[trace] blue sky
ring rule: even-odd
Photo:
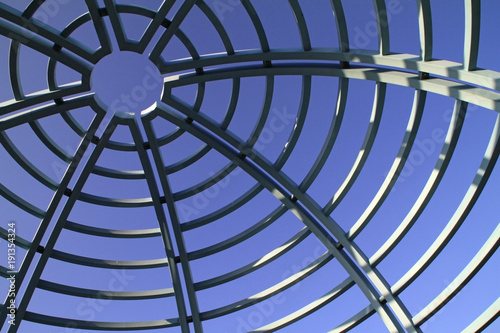
[[[165,29],[160,27],[142,54],[120,50],[107,15],[104,20],[114,52],[100,60],[92,71],[90,92],[96,95],[106,113],[96,135],[105,136],[104,128],[116,112],[131,112],[143,141],[148,140],[144,124],[150,123],[160,143],[160,151],[182,230],[183,244],[174,236],[170,205],[162,205],[176,256],[181,256],[184,247],[190,255],[242,233],[273,216],[274,221],[246,240],[226,249],[178,266],[184,299],[189,303],[184,276],[190,276],[196,285],[265,258],[303,230],[304,225],[291,210],[285,209],[274,193],[258,187],[257,180],[240,167],[232,165],[222,152],[212,148],[184,169],[177,165],[206,147],[203,141],[191,133],[175,136],[178,129],[174,122],[160,117],[147,118],[156,103],[173,110],[172,100],[163,99],[175,74],[188,81],[192,69],[176,71],[170,69],[191,54],[181,39],[174,36],[161,53],[167,72],[162,74],[148,58]],[[335,112],[341,78],[325,75],[279,75],[244,77],[239,80],[239,96],[230,122],[225,123],[234,85],[233,79],[209,80],[204,84],[183,83],[170,89],[172,96],[244,142],[250,139],[264,110],[266,119],[252,147],[264,158],[274,164],[288,144],[294,147],[280,171],[299,186],[311,170],[337,118]],[[165,247],[157,232],[158,213],[150,203],[152,192],[145,179],[119,179],[102,175],[104,168],[142,173],[143,166],[136,150],[120,151],[107,146],[97,158],[98,171],[90,174],[83,187],[84,195],[77,199],[55,244],[56,251],[112,262],[165,259]],[[439,236],[458,209],[477,172],[495,126],[497,112],[470,103],[453,157],[437,190],[411,230],[376,268],[390,286],[397,284]],[[367,257],[373,257],[407,215],[432,174],[446,140],[456,100],[429,91],[414,144],[398,180],[376,214],[354,240]],[[0,184],[42,211],[46,210],[55,192],[26,172],[10,155],[5,143],[7,137],[32,164],[56,183],[60,182],[68,165],[62,155],[73,156],[82,139],[59,113],[40,119],[38,124],[61,150],[58,157],[27,123],[2,131]],[[500,216],[498,204],[500,173],[496,166],[479,199],[451,241],[422,274],[399,295],[411,315],[415,315],[444,290],[468,264],[497,227]],[[415,89],[387,83],[380,124],[367,161],[348,193],[328,215],[348,234],[363,214],[383,184],[397,155],[411,119]],[[373,118],[373,102],[381,86],[370,80],[349,79],[345,111],[335,144],[318,176],[306,190],[311,199],[325,210],[356,162]],[[335,257],[304,280],[266,300],[219,318],[203,321],[204,333],[246,332],[274,322],[313,302],[350,276]],[[27,311],[76,320],[99,321],[145,321],[179,317],[174,297],[142,300],[90,299],[60,294],[36,288]],[[199,310],[202,314],[263,292],[309,266],[326,252],[326,246],[312,234],[281,257],[240,278],[196,292]],[[133,291],[173,288],[172,277],[168,267],[142,269],[94,268],[49,258],[40,279],[92,290]],[[421,326],[424,332],[460,332],[497,300],[500,257],[495,253],[483,268],[455,298]],[[442,0],[431,2],[434,35],[433,58],[463,62],[464,1]],[[284,0],[251,0],[259,16],[272,51],[301,48],[301,38],[290,4]],[[338,298],[301,321],[284,328],[283,332],[328,332],[370,304],[356,284]],[[246,7],[236,0],[206,0],[208,6],[226,30],[236,52],[261,48]],[[387,0],[391,53],[419,54],[417,7],[414,0]],[[372,0],[342,1],[353,53],[378,49],[374,8]],[[300,1],[313,48],[337,48],[339,43],[330,1]],[[199,7],[192,8],[179,26],[200,55],[224,52],[224,45],[211,23]],[[481,26],[478,68],[500,70],[496,57],[499,2],[484,0],[481,5]],[[19,76],[25,96],[47,89],[47,56],[22,44],[19,57]],[[60,31],[88,10],[84,1],[47,0],[33,16],[47,26]],[[16,236],[32,241],[41,220],[2,197],[0,202],[5,230],[9,221],[16,221]],[[94,236],[70,230],[73,224],[116,230],[153,230],[153,238],[111,238]],[[8,63],[10,39],[2,35],[0,39],[0,66],[2,108],[13,102]],[[120,14],[127,38],[138,41],[151,20],[134,14]],[[94,51],[101,44],[92,24],[88,21],[70,35]],[[108,198],[144,199],[143,207],[112,207],[92,203],[92,195]],[[58,62],[54,75],[59,86],[79,81],[82,75]],[[89,105],[68,111],[79,126],[88,129],[96,113]],[[130,127],[120,123],[109,138],[117,145],[134,146]],[[79,328],[49,327],[24,321],[18,332],[81,332]],[[375,313],[351,332],[387,332],[381,318]],[[203,224],[208,217],[252,190],[255,194],[243,206]],[[229,167],[230,174],[202,192],[194,187]],[[161,194],[166,195],[151,150],[146,153],[152,165],[152,174]],[[31,1],[2,0],[1,4],[22,12]],[[296,144],[289,142],[298,118],[304,121]],[[177,1],[165,17],[173,21],[185,1]],[[163,4],[158,0],[139,4],[155,11]],[[56,222],[54,218],[40,244],[46,244]],[[19,266],[26,251],[18,246],[15,258]],[[205,69],[205,74],[230,67],[215,66]],[[485,331],[498,332],[500,324],[498,320]],[[179,328],[161,328],[157,332],[180,332]],[[62,213],[66,197],[56,209],[56,216]],[[122,1],[117,4],[138,5],[137,0]],[[91,155],[86,152],[77,175]],[[8,290],[8,281],[0,280],[1,290]],[[310,94],[303,93],[310,79]],[[45,108],[51,101],[32,106]],[[70,180],[69,188],[75,187],[77,179]],[[67,98],[89,94],[81,91]],[[18,292],[24,294],[27,279]],[[18,108],[14,114],[33,108]],[[309,97],[303,112],[304,95]],[[37,253],[33,267],[41,259]],[[174,115],[186,112],[182,107]],[[7,255],[0,262],[6,266]],[[3,112],[0,121],[8,118]],[[0,332],[7,332],[7,323]]]

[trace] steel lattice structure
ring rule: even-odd
[[[34,0],[22,9],[0,3],[0,34],[9,40],[8,80],[13,97],[0,106],[0,140],[4,150],[23,171],[50,193],[49,204],[42,208],[2,181],[0,191],[5,201],[39,220],[30,239],[16,234],[15,244],[24,257],[15,276],[16,296],[8,292],[9,266],[0,267],[5,295],[1,315],[4,331],[27,332],[23,325],[30,323],[92,330],[113,331],[163,329],[174,332],[211,332],[206,323],[261,303],[307,280],[334,261],[347,276],[340,282],[325,281],[329,291],[295,310],[252,329],[259,333],[291,328],[358,287],[366,303],[357,305],[357,313],[331,325],[332,332],[347,332],[377,315],[390,332],[418,332],[468,284],[494,254],[500,243],[499,224],[454,280],[420,311],[411,311],[400,297],[436,260],[463,225],[493,173],[500,151],[500,117],[496,120],[476,175],[454,212],[425,250],[395,283],[390,283],[378,268],[417,225],[439,187],[457,147],[468,108],[473,106],[500,112],[500,73],[477,67],[481,18],[481,1],[465,0],[463,63],[433,58],[433,23],[430,0],[416,0],[421,54],[392,53],[386,0],[373,0],[379,46],[378,50],[353,50],[344,9],[345,1],[329,0],[331,20],[337,31],[338,47],[315,47],[304,13],[305,1],[287,0],[300,36],[300,48],[272,48],[254,0],[238,1],[258,39],[259,48],[239,50],[212,4],[203,0],[163,1],[156,11],[141,1],[131,4],[114,0],[81,0],[86,12],[72,19],[60,29],[35,18],[48,2]],[[373,219],[397,184],[414,146],[429,94],[445,96],[456,102],[436,163],[404,217],[371,256],[356,241]],[[139,115],[112,110],[97,98],[90,80],[95,65],[113,51],[111,36],[115,36],[120,50],[147,55],[163,76],[162,100]],[[399,149],[381,184],[360,217],[347,229],[331,215],[349,194],[366,166],[379,131],[389,86],[401,86],[414,92],[413,104]],[[321,174],[333,153],[346,111],[348,87],[357,79],[375,84],[373,107],[364,140],[343,181],[331,193],[326,203],[316,200],[308,191],[316,182],[328,182]],[[155,320],[131,321],[126,313],[114,321],[68,318],[54,310],[32,310],[33,295],[41,291],[61,298],[103,299],[109,302],[144,302],[155,299],[172,299],[174,311]],[[319,240],[326,251],[300,270],[254,294],[235,301],[222,301],[222,305],[208,309],[200,304],[199,295],[206,290],[223,287],[272,265],[310,237]],[[310,106],[314,80],[318,77],[338,79],[336,104],[331,106],[331,122],[320,149],[306,175],[298,180],[283,170],[301,140],[306,116],[315,112]],[[172,285],[162,289],[124,290],[89,288],[84,282],[61,283],[43,276],[54,261],[78,266],[92,275],[95,269],[118,269],[142,271],[168,270]],[[250,262],[238,256],[239,267],[204,280],[196,279],[192,262],[215,256],[259,235],[289,212],[304,226],[287,240]],[[287,141],[273,160],[254,147],[271,119],[271,104],[277,79],[300,78],[300,101],[294,126],[289,126]],[[161,239],[163,246],[163,258],[143,260],[114,260],[112,252],[98,257],[80,255],[55,248],[65,231],[110,242]],[[186,233],[205,228],[244,209],[263,193],[272,194],[276,207],[252,225],[231,236],[195,250],[185,243]],[[110,228],[86,224],[86,218],[75,221],[70,212],[81,203],[120,210],[149,207],[155,212],[157,228]],[[233,171],[241,169],[253,185],[209,213],[190,219],[180,218],[179,205],[185,199],[196,199],[203,191],[224,190],[223,183]],[[244,79],[264,77],[264,101],[248,137],[230,130],[241,96]],[[60,178],[51,176],[20,148],[10,133],[18,128],[31,131],[53,156],[64,167]],[[196,9],[215,29],[222,49],[205,55],[183,30],[183,20]],[[144,198],[119,198],[84,191],[88,178],[96,176],[121,182],[144,181],[149,194]],[[21,52],[27,48],[46,57],[46,90],[31,94],[25,94]],[[201,181],[176,191],[171,182],[177,173],[201,163],[210,152],[218,153],[225,164]],[[219,81],[230,82],[230,98],[220,122],[201,111],[210,84]],[[64,126],[79,137],[78,147],[71,153],[44,128],[43,121],[57,117],[64,120]],[[188,135],[202,143],[198,149],[172,164],[161,150]],[[101,166],[99,160],[108,151],[135,155],[141,163],[138,171]],[[479,332],[493,323],[500,313],[500,297],[465,328],[465,332]],[[124,17],[137,16],[149,23],[138,40],[129,38]],[[188,58],[166,60],[164,51],[174,38],[190,53]],[[100,45],[92,48],[73,36],[83,27],[92,27]],[[80,75],[77,83],[58,83],[56,70],[63,65]],[[183,87],[196,87],[196,96],[192,104],[174,94]],[[113,137],[118,129],[126,129],[133,140],[120,143]],[[87,126],[74,114],[80,110],[93,114]],[[157,122],[167,123],[174,128],[166,134],[157,134]],[[16,301],[16,325],[9,325],[10,304]],[[11,238],[6,224],[0,230],[5,242]],[[61,13],[72,5],[58,1]],[[491,285],[488,292],[499,294]]]

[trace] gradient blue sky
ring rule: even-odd
[[[377,268],[392,286],[415,263],[439,234],[455,211],[472,181],[483,157],[497,114],[471,104],[454,157],[435,195],[409,234]],[[455,100],[430,93],[415,145],[400,179],[382,207],[355,241],[369,257],[384,243],[411,208],[437,162]],[[500,213],[498,206],[500,173],[498,165],[480,199],[455,237],[431,265],[400,297],[412,314],[416,314],[439,294],[464,268],[499,223]],[[380,187],[397,153],[406,129],[414,94],[412,89],[389,84],[380,128],[370,156],[354,186],[331,216],[346,231],[357,221]],[[138,114],[159,100],[162,92],[161,77],[152,63],[143,55],[120,52],[113,37],[114,52],[98,63],[93,74],[93,91],[109,106]],[[376,84],[370,81],[350,80],[346,112],[336,145],[321,173],[307,193],[321,205],[325,205],[347,175],[359,151],[369,124]],[[346,278],[347,274],[334,259],[308,278],[268,301],[204,323],[207,333],[242,332],[282,318],[319,297]],[[139,301],[93,301],[36,290],[28,310],[72,319],[106,321],[123,320],[124,312],[130,322],[177,317],[174,298]],[[205,311],[251,296],[290,276],[320,256],[326,248],[310,235],[305,241],[277,261],[235,281],[197,293],[200,310]],[[333,117],[339,80],[331,77],[313,77],[311,100],[302,135],[283,171],[297,183],[301,182],[319,153]],[[201,281],[235,269],[267,254],[298,232],[304,225],[290,212],[286,212],[273,224],[247,241],[228,250],[190,263],[194,281]],[[457,297],[423,326],[423,332],[459,332],[499,297],[500,256],[497,252]],[[167,269],[115,271],[74,265],[51,259],[43,273],[42,279],[91,289],[122,288],[126,290],[166,289],[172,285]],[[161,238],[110,240],[63,230],[55,246],[57,250],[95,258],[119,260],[145,260],[165,257]],[[300,102],[301,76],[276,77],[270,117],[265,127],[271,130],[257,142],[256,149],[270,160],[276,159],[288,139]],[[264,190],[242,208],[214,223],[184,233],[187,250],[193,251],[226,239],[250,227],[279,206],[279,200]],[[432,5],[434,37],[434,58],[463,62],[464,2],[456,0],[433,0]],[[137,229],[158,228],[153,207],[121,209],[98,206],[78,201],[69,217],[70,221],[112,229]],[[206,215],[229,203],[255,184],[255,180],[238,169],[210,192],[176,202],[182,223]],[[300,38],[290,6],[286,0],[252,0],[268,35],[271,49],[300,47]],[[354,286],[341,297],[302,321],[282,330],[286,332],[325,332],[334,328],[369,304],[360,290]],[[388,0],[391,52],[419,54],[417,7],[414,0]],[[46,209],[53,193],[20,168],[4,149],[0,146],[0,183],[41,209]],[[243,6],[232,0],[206,0],[227,30],[236,50],[259,48],[258,40]],[[249,136],[264,100],[265,77],[242,78],[239,102],[229,130],[242,138]],[[12,142],[41,170],[58,181],[65,165],[41,142],[26,124],[6,131]],[[352,48],[377,49],[372,0],[343,1]],[[483,0],[478,67],[500,70],[498,59],[500,1]],[[329,1],[300,1],[310,33],[313,47],[335,47],[339,44]],[[91,175],[82,191],[96,195],[123,198],[140,198],[151,196],[145,180],[124,181]],[[219,171],[228,161],[213,150],[190,167],[168,176],[174,193],[189,188]],[[195,7],[180,26],[201,54],[222,52],[222,43],[200,10]],[[46,89],[46,57],[22,46],[20,79],[27,94]],[[50,1],[41,7],[36,17],[59,30],[86,11],[84,0],[64,1],[53,0],[57,7],[50,7]],[[208,82],[200,112],[220,122],[230,99],[231,81]],[[0,203],[5,229],[8,221],[16,220],[18,236],[31,240],[40,221],[0,197]],[[62,148],[73,154],[80,139],[58,115],[40,120],[40,124]],[[188,134],[161,149],[166,165],[174,164],[199,149],[203,143]],[[96,164],[110,168],[136,170],[142,168],[137,153],[105,150]],[[14,97],[8,86],[8,38],[0,36],[1,103]],[[138,39],[149,22],[146,18],[122,15],[128,38]],[[23,322],[19,332],[63,333],[81,331]],[[91,24],[86,24],[72,35],[94,49],[99,46]],[[161,53],[166,61],[190,56],[175,38]],[[376,314],[351,332],[387,332]],[[195,103],[196,85],[174,88],[173,94],[189,104]],[[57,70],[58,84],[80,80],[75,72],[61,66]],[[71,112],[84,127],[89,125],[93,112],[86,107]],[[122,143],[133,140],[127,128],[121,125],[111,138]],[[155,120],[154,126],[158,136],[171,132],[175,127],[163,120]],[[1,0],[5,4],[22,11],[29,1]],[[159,8],[160,0],[139,3],[151,9]],[[498,319],[486,332],[500,332]],[[167,18],[171,19],[182,1],[177,1]],[[156,330],[160,332],[179,332],[178,328]],[[8,288],[6,280],[0,280],[1,290]],[[117,3],[136,4],[140,2],[122,0]],[[5,266],[6,256],[0,256],[0,263]],[[18,248],[18,261],[25,252]]]

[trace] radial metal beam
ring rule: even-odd
[[[54,194],[46,210],[38,207],[15,189],[0,183],[0,195],[21,210],[41,220],[32,242],[18,236],[14,244],[27,251],[16,279],[16,287],[22,287],[16,320],[63,327],[71,323],[83,329],[117,331],[168,328],[174,330],[203,332],[204,320],[218,318],[263,301],[288,289],[335,258],[349,276],[326,293],[294,312],[254,330],[259,333],[279,330],[319,310],[357,285],[369,303],[331,332],[347,332],[376,313],[391,332],[420,332],[422,325],[447,305],[490,259],[500,245],[499,226],[453,282],[417,314],[410,313],[399,297],[440,255],[465,221],[493,172],[500,153],[500,114],[497,120],[476,176],[453,215],[427,250],[398,282],[390,285],[377,268],[409,233],[434,196],[450,164],[460,138],[468,103],[500,112],[500,72],[477,68],[481,19],[481,0],[465,0],[463,63],[433,59],[433,21],[430,0],[416,0],[421,51],[418,55],[390,53],[389,19],[385,0],[372,0],[378,35],[378,50],[350,50],[347,24],[342,0],[329,0],[338,35],[339,48],[317,48],[311,43],[316,22],[310,22],[303,1],[287,0],[302,44],[291,49],[271,49],[273,40],[259,6],[251,0],[242,0],[239,9],[249,24],[247,32],[258,42],[255,49],[239,50],[229,25],[205,0],[161,1],[157,11],[112,0],[85,0],[83,12],[60,31],[36,19],[45,1],[31,1],[24,12],[0,3],[0,34],[10,39],[8,67],[13,99],[0,104],[0,142],[19,169]],[[370,259],[355,241],[381,208],[400,175],[416,137],[428,92],[455,99],[455,107],[439,157],[424,186],[407,215]],[[106,109],[91,91],[90,76],[95,64],[112,51],[110,37],[115,34],[120,50],[141,53],[152,51],[148,56],[164,76],[163,101],[141,115],[143,128],[139,128],[138,118],[130,114],[113,115],[110,124],[105,124]],[[331,216],[362,170],[376,140],[388,84],[415,89],[413,106],[399,150],[382,184],[357,221],[345,231]],[[376,90],[370,122],[362,147],[348,177],[323,208],[308,191],[330,158],[346,109],[349,79],[373,81]],[[179,318],[132,322],[116,322],[77,320],[28,311],[28,305],[37,288],[61,295],[94,299],[101,297],[133,301],[174,297]],[[163,267],[169,270],[174,287],[154,290],[114,292],[63,284],[40,279],[49,259],[90,267],[135,269]],[[209,309],[198,304],[200,294],[257,271],[305,243],[309,237],[316,237],[328,250],[324,255],[292,276],[253,295]],[[297,233],[257,259],[214,277],[193,281],[191,261],[221,253],[264,232],[290,210],[305,225]],[[311,111],[314,76],[336,78],[338,82],[337,103],[327,111],[331,121],[320,150],[305,177],[297,182],[285,172],[289,158],[301,139],[306,118]],[[86,257],[53,249],[63,229],[108,240],[159,237],[164,242],[165,258],[128,261]],[[299,105],[286,142],[277,157],[271,160],[255,148],[268,122],[278,76],[300,76],[302,80]],[[109,229],[66,220],[77,201],[108,207],[151,207],[159,223],[158,228],[129,230]],[[258,200],[264,190],[279,200],[268,215],[230,237],[189,252],[184,238],[188,231],[203,232],[203,228]],[[233,170],[243,170],[252,180],[234,200],[206,214],[182,222],[177,211],[184,200],[197,197],[198,192],[222,184]],[[241,82],[251,77],[265,77],[264,99],[247,137],[241,138],[230,131],[241,97]],[[92,174],[120,180],[144,179],[150,190],[147,198],[124,199],[82,192],[86,179]],[[11,132],[26,124],[39,142],[67,167],[61,180],[51,178],[20,148]],[[20,56],[26,47],[47,57],[47,89],[28,95]],[[173,192],[170,183],[185,168],[198,166],[211,151],[228,161],[215,175]],[[202,15],[222,44],[217,53],[201,54],[197,49],[198,36],[191,40],[191,29],[185,30],[191,15]],[[81,140],[74,156],[63,149],[44,127],[42,122],[59,114]],[[222,118],[216,122],[207,116],[209,85],[218,80],[229,80],[232,85],[229,102]],[[137,154],[141,163],[141,170],[123,170],[95,165],[106,149]],[[187,135],[203,142],[197,150],[171,164],[163,161],[163,147]],[[498,299],[464,330],[481,332],[500,316]],[[139,41],[129,40],[121,17],[131,15],[150,21]],[[175,37],[189,54],[188,58],[168,61],[162,58]],[[79,43],[76,31],[86,25],[95,33],[99,43],[98,49]],[[58,85],[60,64],[65,65],[82,77],[80,82]],[[110,141],[112,133],[118,124],[128,128],[133,138],[132,142]],[[95,114],[88,128],[84,128],[71,112],[90,108]],[[190,86],[196,88],[196,97],[189,103],[171,94],[173,90]],[[159,138],[153,128],[157,117],[178,127]],[[8,305],[13,299],[8,294],[0,313],[0,321],[5,326]],[[9,277],[8,269],[0,265],[0,277]],[[0,227],[0,238],[8,240],[8,231]],[[97,129],[106,129],[101,139],[95,135]],[[21,330],[18,325],[7,328],[9,333]],[[112,31],[106,30],[109,19]]]
[[[418,14],[419,27],[420,47],[420,58],[424,61],[428,61],[432,60],[433,42],[432,20],[430,0],[417,0]]]
[[[246,146],[246,144],[228,133],[220,130],[220,128],[209,120],[187,108],[184,107],[177,109],[188,117],[199,123],[207,130],[223,140],[225,144],[229,145],[238,151],[240,155],[246,156],[260,167],[264,172],[272,177],[272,181],[275,182],[288,191],[294,197],[304,204],[306,208],[314,214],[314,220],[320,222],[322,226],[329,230],[340,243],[366,272],[370,279],[382,293],[384,297],[394,309],[408,331],[418,331],[411,322],[409,314],[397,297],[393,296],[387,284],[377,271],[371,267],[368,262],[368,258],[350,241],[346,238],[345,233],[333,219],[325,215],[317,203],[308,195],[300,191],[295,183],[285,174],[275,169],[269,161],[256,151]],[[162,114],[178,126],[182,127],[174,116],[165,111]],[[163,101],[168,104],[170,101],[167,89],[163,97]],[[230,157],[231,153],[225,152],[224,155],[234,161],[234,157]],[[199,135],[198,137],[203,140],[208,139],[206,135]],[[213,142],[216,146],[220,145],[219,139]],[[363,290],[368,298],[368,290]],[[263,182],[259,178],[258,182]],[[312,227],[306,223],[310,228]]]
[[[68,217],[80,191],[86,180],[90,171],[101,152],[102,148],[102,143],[99,150],[99,145],[95,148],[80,174],[74,188],[64,206],[63,210],[57,219],[41,256],[36,264],[32,274],[27,284],[26,289],[20,301],[16,315],[19,321],[22,321],[28,305],[33,294],[37,286],[39,280],[65,222]],[[55,212],[61,201],[62,197],[67,190],[68,183],[74,176],[75,170],[88,147],[94,134],[104,117],[102,115],[94,120],[93,126],[78,148],[74,161],[67,170],[63,179],[57,190],[41,225],[33,241],[29,251],[16,279],[21,284],[33,259],[35,253],[38,249],[48,225],[55,216]],[[115,122],[111,122],[104,134],[101,142],[105,142],[111,135],[117,124]],[[6,304],[10,304],[9,296],[4,304],[1,320],[4,320],[6,313]],[[15,325],[10,325],[7,333],[16,333],[19,327]]]
[[[149,24],[146,30],[142,36],[137,46],[134,51],[142,54],[144,52],[165,19],[165,18],[175,3],[175,0],[164,0],[160,7],[157,11],[153,19]]]
[[[27,46],[51,58],[55,59],[76,71],[80,73],[85,77],[90,77],[90,75],[92,68],[89,64],[85,62],[79,57],[75,56],[75,55],[64,50],[60,51],[54,49],[53,44],[30,31],[11,23],[0,20],[0,34],[6,37],[17,41],[22,44]]]
[[[259,162],[259,167],[249,162],[247,158],[241,159],[239,156],[243,153],[245,157],[256,152],[247,151],[244,144],[228,137],[227,135],[217,130],[213,131],[225,139],[222,141],[194,123],[190,124],[171,111],[161,105],[157,105],[156,109],[144,115],[142,119],[149,121],[158,116],[162,117],[166,119],[187,131],[203,141],[208,143],[233,162],[266,187],[271,193],[291,210],[318,238],[331,252],[357,284],[370,302],[379,314],[384,322],[390,329],[400,332],[405,332],[398,320],[385,304],[380,301],[380,296],[364,274],[360,270],[357,266],[343,250],[339,250],[336,246],[337,242],[333,240],[331,236],[321,224],[290,196],[290,190],[290,185],[286,189],[281,186],[288,183],[283,181],[273,172],[269,173],[271,169],[263,167],[264,171],[272,176],[272,179],[260,170],[264,165]],[[189,116],[197,122],[200,120],[204,121],[193,113],[189,113]],[[252,156],[251,161],[257,162],[256,158]],[[207,130],[211,131],[214,130],[210,125]],[[293,190],[291,193],[298,195],[297,191]]]
[[[481,14],[481,0],[465,0],[465,30],[464,53],[463,66],[465,70],[472,71],[477,69],[477,63],[479,51],[480,30]]]
[[[186,305],[183,293],[183,288],[180,279],[180,273],[177,264],[175,251],[162,203],[160,199],[160,194],[156,180],[155,174],[148,155],[146,151],[143,139],[134,114],[127,117],[127,122],[130,128],[146,178],[153,202],[161,233],[174,287],[175,295],[182,333],[189,333],[188,317],[186,309]],[[201,325],[197,320],[196,305],[192,305],[194,295],[191,292],[191,285],[187,285],[187,291],[192,311],[191,316],[192,316],[196,332],[200,332]],[[182,253],[182,246],[177,238],[177,230],[174,226],[174,236],[176,237],[177,247],[181,249],[180,258],[184,259],[185,253]],[[186,264],[182,265],[184,277],[190,273]],[[160,183],[162,180],[163,170],[157,170],[160,174]],[[150,149],[156,149],[153,144]],[[170,218],[172,218],[172,214],[170,211]],[[165,193],[165,198],[169,194]]]
[[[343,8],[341,1],[334,0],[330,0],[330,1],[335,19],[337,30],[338,39],[340,51],[343,53],[349,52],[350,50],[349,38],[346,20]]]
[[[198,0],[188,0],[183,2],[183,3],[175,15],[168,27],[168,28],[162,35],[155,45],[149,56],[150,60],[154,63],[158,63],[161,58],[161,54],[169,42],[176,33],[178,31],[179,27],[185,18],[189,13],[197,1]]]
[[[108,54],[112,52],[111,41],[106,27],[103,18],[100,13],[100,9],[97,0],[85,0],[87,7],[89,11],[88,12],[92,20],[93,25],[98,37],[100,44],[104,54]],[[62,36],[65,35],[63,30]]]
[[[70,51],[72,57],[80,58],[80,62],[79,66],[81,66],[84,60],[94,63],[98,60],[94,51],[89,47],[72,38],[68,38],[62,37],[60,32],[48,25],[33,18],[26,12],[23,14],[15,9],[5,4],[0,3],[0,17],[4,20],[10,21],[13,25],[8,25],[12,30],[10,34],[6,35],[9,38],[16,39],[21,43],[31,47],[30,40],[35,38],[39,40],[33,43],[39,44],[41,40],[57,45]],[[50,50],[37,50],[44,54]]]
[[[148,117],[143,117],[142,122],[147,134],[147,138],[150,143],[150,147],[159,177],[170,219],[170,224],[173,231],[178,251],[189,302],[189,306],[191,310],[191,316],[195,332],[199,333],[203,332],[198,301],[195,291],[194,284],[183,234],[182,233],[180,222],[169,180],[164,172],[164,163],[162,155],[157,144],[155,132]],[[185,330],[189,331],[188,326]]]
[[[106,10],[111,22],[114,35],[118,44],[120,51],[134,51],[135,44],[127,38],[120,15],[117,9],[116,0],[104,0]]]
[[[375,11],[375,16],[377,24],[378,34],[379,53],[382,55],[386,55],[390,53],[390,49],[389,22],[389,15],[386,8],[385,0],[373,0],[374,7]]]
[[[74,158],[69,165],[56,191],[46,212],[44,212],[40,225],[31,243],[31,245],[16,276],[16,284],[20,287],[24,280],[28,271],[34,263],[33,261],[36,253],[47,230],[65,193],[70,182],[74,177],[77,168],[83,156],[90,144],[91,140],[98,128],[104,118],[104,112],[97,113],[86,135],[82,140],[75,154]],[[31,276],[25,293],[22,302],[25,310],[38,281]],[[0,312],[0,321],[4,326],[7,313],[6,307],[11,301],[15,295],[8,295]],[[44,265],[41,265],[38,271],[41,276]],[[19,312],[18,316],[20,322],[23,316],[23,312]],[[10,329],[17,330],[17,326],[11,326]],[[37,267],[41,264],[39,260]]]

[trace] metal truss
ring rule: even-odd
[[[419,259],[393,284],[377,269],[415,226],[439,187],[456,150],[469,105],[500,112],[500,72],[477,68],[481,1],[466,0],[463,63],[433,58],[433,33],[430,0],[417,0],[421,54],[404,54],[391,52],[386,5],[385,0],[373,0],[378,34],[378,50],[352,50],[342,0],[329,0],[338,36],[338,48],[314,47],[303,11],[304,2],[287,0],[295,18],[301,41],[301,48],[271,49],[264,26],[252,0],[242,0],[240,4],[253,25],[260,47],[248,50],[236,49],[224,24],[207,1],[163,1],[157,10],[113,0],[85,0],[86,12],[59,30],[35,19],[46,1],[33,1],[22,11],[0,2],[0,34],[9,39],[8,80],[14,97],[0,105],[0,141],[4,149],[23,170],[52,193],[48,207],[41,208],[0,182],[0,192],[6,200],[39,220],[31,240],[16,236],[15,245],[26,252],[15,278],[18,294],[5,293],[0,318],[7,333],[23,332],[23,322],[102,331],[146,330],[163,328],[178,332],[203,332],[205,323],[262,302],[291,288],[332,262],[337,262],[348,275],[343,282],[331,284],[327,293],[286,316],[257,328],[252,332],[273,332],[306,318],[357,287],[366,298],[356,314],[331,327],[331,332],[345,332],[378,315],[390,332],[422,332],[424,324],[449,303],[482,268],[500,245],[500,224],[453,282],[419,312],[410,311],[400,296],[439,256],[464,223],[490,178],[500,153],[500,117],[496,121],[476,176],[449,220]],[[414,145],[430,93],[455,99],[455,105],[439,158],[408,213],[386,241],[370,257],[355,240],[370,223],[395,187]],[[331,216],[350,192],[366,164],[378,135],[389,84],[414,90],[413,105],[399,150],[381,186],[357,221],[347,230]],[[157,66],[164,80],[162,99],[138,116],[123,112],[110,112],[91,89],[91,76],[94,66],[113,51],[111,37],[116,38],[119,50],[145,54]],[[375,93],[370,121],[362,146],[344,181],[322,205],[307,192],[315,181],[326,181],[320,174],[331,155],[342,127],[350,82],[357,79],[375,82]],[[156,320],[130,321],[124,315],[120,321],[100,321],[66,318],[56,314],[29,311],[30,302],[38,289],[66,297],[93,299],[104,297],[112,302],[174,298],[177,314]],[[312,236],[318,238],[326,252],[299,271],[254,295],[207,310],[199,305],[199,292],[237,281],[277,261]],[[173,287],[138,291],[117,291],[62,284],[42,277],[50,262],[56,260],[88,268],[149,270],[167,268]],[[306,176],[297,182],[283,170],[300,140],[306,116],[315,110],[309,109],[315,77],[339,78],[336,104],[330,107],[333,117],[320,151]],[[255,261],[244,263],[238,268],[205,280],[196,280],[191,262],[219,254],[263,232],[288,212],[292,212],[304,227],[285,242]],[[56,244],[64,231],[110,239],[161,239],[165,255],[160,259],[122,261],[98,259],[57,250]],[[295,124],[280,154],[272,161],[254,147],[269,120],[276,79],[289,76],[301,77],[300,103]],[[239,211],[262,193],[270,193],[277,199],[275,209],[246,230],[209,246],[192,251],[185,243],[185,233],[216,222]],[[70,214],[78,202],[119,209],[150,207],[154,210],[158,227],[150,229],[109,229],[71,220]],[[242,170],[255,184],[228,203],[203,216],[183,222],[179,213],[179,203],[221,183],[235,170]],[[229,130],[242,92],[242,80],[252,77],[264,77],[264,102],[255,125],[248,137],[241,137]],[[40,169],[17,146],[9,131],[26,125],[65,167],[61,179],[56,179]],[[94,175],[120,181],[146,180],[150,195],[144,198],[125,199],[96,195],[83,191],[87,180]],[[223,47],[219,53],[201,54],[182,28],[184,19],[193,9],[201,12],[216,31]],[[224,168],[197,184],[175,192],[171,183],[172,175],[202,161],[212,151],[225,159]],[[46,90],[31,94],[24,94],[21,53],[26,47],[47,57]],[[232,91],[222,121],[216,121],[200,111],[209,83],[229,79]],[[67,127],[81,139],[75,153],[66,152],[44,129],[42,120],[61,116]],[[198,150],[173,165],[166,161],[162,149],[183,136],[191,136],[203,143]],[[141,166],[140,170],[124,170],[100,166],[98,161],[107,150],[137,155]],[[500,315],[500,304],[497,300],[466,328],[465,332],[478,332],[489,326]],[[128,39],[124,15],[134,15],[150,21],[140,40]],[[161,54],[173,39],[179,40],[190,54],[190,58],[165,60]],[[76,30],[91,24],[101,45],[94,49],[73,37]],[[81,76],[80,82],[58,85],[55,69],[63,64]],[[174,95],[175,88],[196,86],[197,94],[193,105]],[[71,111],[92,110],[94,119],[84,127]],[[156,134],[155,123],[160,120],[174,125],[176,129],[165,135]],[[127,129],[133,139],[130,143],[112,140],[118,127]],[[16,325],[9,325],[9,304],[16,302]],[[11,278],[10,268],[1,266],[0,273],[4,279]],[[1,227],[2,239],[8,240],[7,228]]]

